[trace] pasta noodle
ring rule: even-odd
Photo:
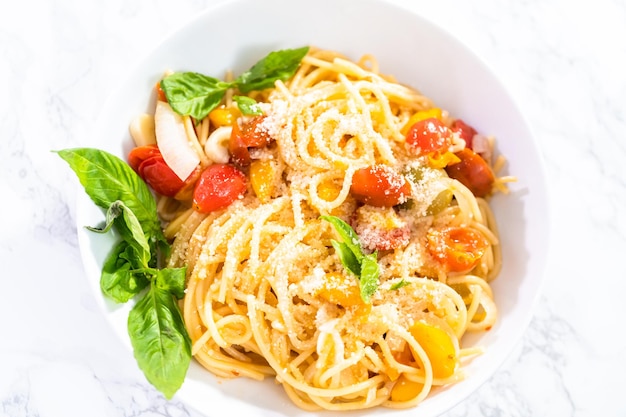
[[[478,350],[462,348],[464,333],[489,330],[497,320],[497,310],[489,282],[497,276],[502,262],[495,220],[486,198],[478,197],[458,180],[447,176],[443,168],[430,166],[428,156],[417,156],[408,149],[403,130],[414,114],[436,108],[431,99],[379,72],[377,60],[368,54],[356,63],[332,51],[311,49],[291,80],[276,82],[275,88],[248,94],[258,102],[265,115],[260,125],[273,140],[270,145],[249,150],[253,163],[263,163],[263,176],[245,167],[251,184],[247,193],[224,209],[200,214],[188,205],[163,196],[158,207],[165,225],[165,235],[174,240],[168,266],[187,266],[187,289],[181,306],[197,362],[219,377],[275,378],[295,404],[304,409],[348,410],[375,407],[405,408],[417,405],[435,388],[462,380],[464,362]],[[376,290],[367,303],[360,295],[358,277],[347,271],[331,241],[338,238],[334,227],[320,216],[337,216],[353,226],[366,253],[376,252],[380,271]],[[393,207],[365,205],[353,196],[354,179],[360,169],[383,165],[410,178],[411,200]],[[454,228],[471,231],[487,243],[478,260],[469,270],[453,271],[433,253],[434,232]],[[217,127],[206,118],[193,124],[186,118],[186,128],[196,130],[193,143],[203,163],[225,163],[225,143],[231,128]],[[460,135],[453,134],[449,152],[454,153],[467,147]],[[494,191],[505,191],[510,177],[495,178]],[[439,118],[448,128],[454,119],[444,109]],[[222,108],[236,108],[230,92],[222,102]],[[262,192],[252,188],[255,182],[265,187]]]

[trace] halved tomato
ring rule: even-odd
[[[459,226],[460,227],[448,227],[433,229],[428,232],[427,237],[427,248],[430,254],[443,266],[446,271],[453,272],[462,272],[471,270],[479,261],[484,254],[488,247],[489,243],[485,237],[479,232],[473,229]]]
[[[236,121],[233,125],[232,131],[229,144],[229,150],[234,162],[239,165],[246,166],[251,162],[250,157],[249,148],[258,148],[267,146],[271,143],[272,138],[266,128],[261,125],[266,116],[257,116],[241,126]]]

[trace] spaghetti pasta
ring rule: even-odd
[[[169,267],[187,266],[187,289],[181,308],[197,362],[219,377],[276,378],[292,401],[303,409],[349,410],[382,406],[394,408],[414,407],[434,389],[463,379],[463,362],[477,351],[463,349],[462,338],[466,332],[486,331],[496,323],[497,310],[489,282],[497,276],[502,262],[495,219],[485,196],[476,196],[468,186],[446,174],[446,164],[459,163],[455,153],[468,147],[465,139],[451,128],[454,118],[444,110],[438,120],[450,133],[450,141],[441,152],[420,153],[419,147],[410,146],[404,132],[417,113],[435,109],[433,100],[381,73],[375,58],[367,55],[355,63],[332,51],[311,49],[291,80],[276,82],[275,88],[249,93],[264,111],[256,128],[271,138],[271,142],[249,148],[251,162],[240,168],[248,178],[248,191],[225,208],[205,213],[193,209],[188,201],[164,196],[158,205],[167,236],[173,239]],[[379,268],[375,291],[368,301],[361,296],[358,276],[349,272],[336,248],[337,230],[320,216],[337,216],[353,227],[364,253],[375,253]],[[355,178],[369,168],[383,166],[399,177],[399,190],[407,184],[409,192],[399,196],[397,204],[367,204],[357,198]],[[209,117],[185,127],[198,130],[193,142],[203,161],[225,163],[225,129],[236,130],[209,121]],[[237,109],[230,92],[221,103],[221,109]],[[503,179],[494,178],[492,191],[506,191]],[[394,186],[395,177],[381,178]],[[252,117],[241,116],[239,124]]]

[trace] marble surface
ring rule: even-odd
[[[202,416],[177,400],[168,402],[146,383],[129,354],[101,315],[83,273],[75,229],[75,183],[72,175],[49,150],[83,145],[107,93],[137,59],[169,32],[216,2],[208,0],[149,1],[3,0],[0,5],[0,260],[2,265],[0,315],[0,416],[137,416]],[[626,315],[626,274],[622,262],[626,247],[626,5],[622,0],[596,0],[592,3],[557,0],[505,2],[494,0],[395,1],[415,8],[435,22],[446,26],[491,66],[515,97],[540,141],[541,152],[546,161],[553,213],[553,248],[546,271],[546,281],[533,318],[520,343],[496,374],[470,397],[444,416],[626,416],[626,402],[621,398],[626,370],[626,337],[622,320]]]

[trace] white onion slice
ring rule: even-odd
[[[182,181],[185,181],[196,168],[200,162],[200,158],[192,147],[190,142],[187,137],[183,118],[178,114],[173,111],[169,104],[162,101],[157,101],[155,116],[155,131],[157,144],[165,162]]]

